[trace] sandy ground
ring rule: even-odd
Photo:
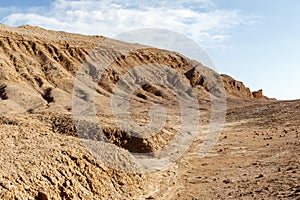
[[[173,190],[167,195],[169,199],[300,199],[300,177],[299,173],[300,169],[300,109],[300,101],[284,101],[280,102],[253,102],[251,105],[228,109],[226,124],[217,144],[212,152],[206,158],[199,158],[198,153],[200,140],[194,144],[188,154],[178,161],[177,178],[176,182],[178,189]],[[158,194],[156,199],[160,199]]]

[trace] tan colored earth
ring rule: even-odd
[[[199,63],[189,59],[178,53],[136,44],[125,43],[98,36],[88,36],[45,30],[38,27],[24,26],[15,28],[0,25],[0,168],[0,199],[148,199],[300,199],[300,100],[288,101],[281,101],[266,98],[261,91],[253,92],[242,83],[227,75],[220,75]],[[132,163],[129,151],[140,156],[144,153],[156,153],[179,135],[184,139],[189,138],[194,127],[180,128],[182,117],[195,122],[193,105],[183,105],[192,112],[182,114],[181,103],[189,102],[194,97],[199,104],[200,118],[195,119],[200,126],[191,145],[173,162],[160,170],[141,172],[139,167]],[[114,104],[114,99],[123,96],[114,89],[119,87],[125,91],[134,91],[127,100],[130,106],[130,119],[141,127],[145,126],[151,121],[150,108],[158,104],[164,107],[167,114],[166,121],[156,134],[141,137],[134,135],[137,130],[128,124],[121,128],[115,119],[128,120],[123,105]],[[206,157],[200,157],[200,150],[203,145],[215,140],[206,138],[214,111],[213,103],[226,94],[226,101],[219,110],[226,109],[224,126],[219,137],[215,138],[216,144]],[[134,89],[130,81],[138,82],[142,76],[156,78],[166,85],[148,83]],[[90,111],[88,107],[91,101],[95,107],[94,119],[99,128],[94,127],[89,114],[83,114],[82,110]],[[109,63],[109,67],[100,73],[96,66],[100,63]],[[89,79],[78,81],[79,72],[87,72]],[[148,70],[134,70],[146,64],[152,68]],[[177,88],[180,88],[182,101],[178,102]],[[161,65],[168,67],[169,74],[163,73]],[[179,152],[181,147],[179,141],[174,146]],[[126,73],[131,75],[129,79],[122,79]],[[97,80],[95,85],[90,85],[92,78]],[[161,116],[159,111],[158,116],[158,124]],[[96,53],[95,59],[89,59]],[[183,79],[183,83],[174,81]],[[222,111],[219,117],[222,123]],[[177,86],[168,88],[164,85]]]

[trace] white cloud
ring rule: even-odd
[[[202,46],[214,46],[222,42],[229,36],[228,33],[233,26],[240,24],[245,23],[246,18],[240,15],[238,11],[232,10],[225,10],[215,9],[214,3],[210,0],[192,0],[178,1],[164,0],[158,1],[142,0],[138,1],[124,0],[103,0],[99,1],[93,0],[81,0],[77,1],[69,0],[55,0],[47,12],[31,11],[11,13],[1,20],[4,23],[12,26],[16,26],[26,24],[35,25],[50,29],[61,30],[91,35],[102,35],[112,37],[123,32],[141,28],[160,28],[173,30],[188,36],[195,40]]]

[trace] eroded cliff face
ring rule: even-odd
[[[223,74],[221,75],[224,85],[224,86],[227,92],[230,96],[230,97],[245,98],[246,98],[264,99],[264,100],[268,99],[267,97],[263,95],[263,91],[262,89],[258,91],[251,92],[251,90],[247,87],[245,86],[243,82],[239,81],[238,81],[234,79],[228,75]]]
[[[91,155],[87,150],[78,136],[78,130],[73,120],[72,104],[74,100],[74,84],[78,71],[86,61],[87,57],[96,51],[100,60],[111,60],[110,67],[105,70],[98,79],[95,89],[95,105],[100,126],[109,141],[127,151],[138,153],[154,152],[170,142],[176,133],[180,124],[178,103],[174,94],[170,89],[158,84],[142,84],[131,97],[132,117],[141,126],[149,123],[148,109],[155,103],[160,103],[168,109],[170,115],[164,127],[160,133],[147,138],[133,137],[130,133],[135,130],[123,129],[117,126],[111,108],[111,98],[122,76],[135,67],[147,64],[163,65],[177,72],[183,81],[190,86],[192,91],[184,91],[187,99],[193,91],[201,104],[202,111],[208,115],[210,111],[210,95],[222,93],[212,85],[212,76],[218,81],[218,74],[197,62],[189,59],[180,54],[135,44],[129,44],[97,36],[86,36],[62,32],[48,31],[37,27],[25,26],[14,28],[0,25],[0,115],[1,153],[1,168],[0,185],[1,189],[0,198],[5,199],[27,198],[48,199],[109,199],[123,199],[148,197],[152,190],[157,190],[159,186],[150,182],[141,174],[137,173],[131,174],[109,168]],[[222,75],[222,80],[229,97],[265,99],[261,91],[253,93],[240,82],[226,75]],[[166,76],[157,70],[145,75],[149,76],[154,73],[168,85],[176,85],[174,77]],[[92,78],[99,73],[97,68],[89,67],[89,72]],[[95,134],[93,140],[98,141],[100,136]],[[91,66],[97,65],[96,61],[90,61]],[[135,71],[134,73],[148,73]]]

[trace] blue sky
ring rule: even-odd
[[[75,1],[67,0],[46,0],[24,1],[12,0],[8,1],[1,1],[0,8],[0,22],[12,26],[27,24],[40,26],[45,28],[94,35],[101,35],[112,37],[123,32],[141,28],[163,28],[178,32],[191,38],[203,47],[213,61],[218,72],[228,74],[242,81],[253,90],[264,89],[265,95],[281,99],[300,99],[300,86],[300,63],[299,59],[300,49],[300,28],[299,24],[300,14],[300,2],[295,0],[279,0],[275,1],[267,0],[189,0],[177,1],[163,0],[159,1],[143,0],[137,1],[123,0],[79,0]]]
[[[1,2],[1,7],[14,7],[14,6],[22,8],[26,7],[39,6],[49,6],[49,5],[51,2],[51,0],[38,0],[30,1],[26,0],[28,1],[12,0],[4,0],[2,1]]]
[[[249,0],[217,0],[216,2],[221,8],[228,9],[238,8],[245,15],[254,15],[258,17],[257,21],[253,24],[233,27],[230,32],[231,37],[223,44],[228,48],[220,49],[207,49],[208,53],[213,59],[219,70],[242,80],[253,89],[263,88],[267,95],[281,99],[300,99],[300,62],[299,58],[300,54],[300,28],[299,23],[300,15],[299,11],[300,5],[300,1],[290,0],[280,0],[276,1],[266,0],[257,1]]]

